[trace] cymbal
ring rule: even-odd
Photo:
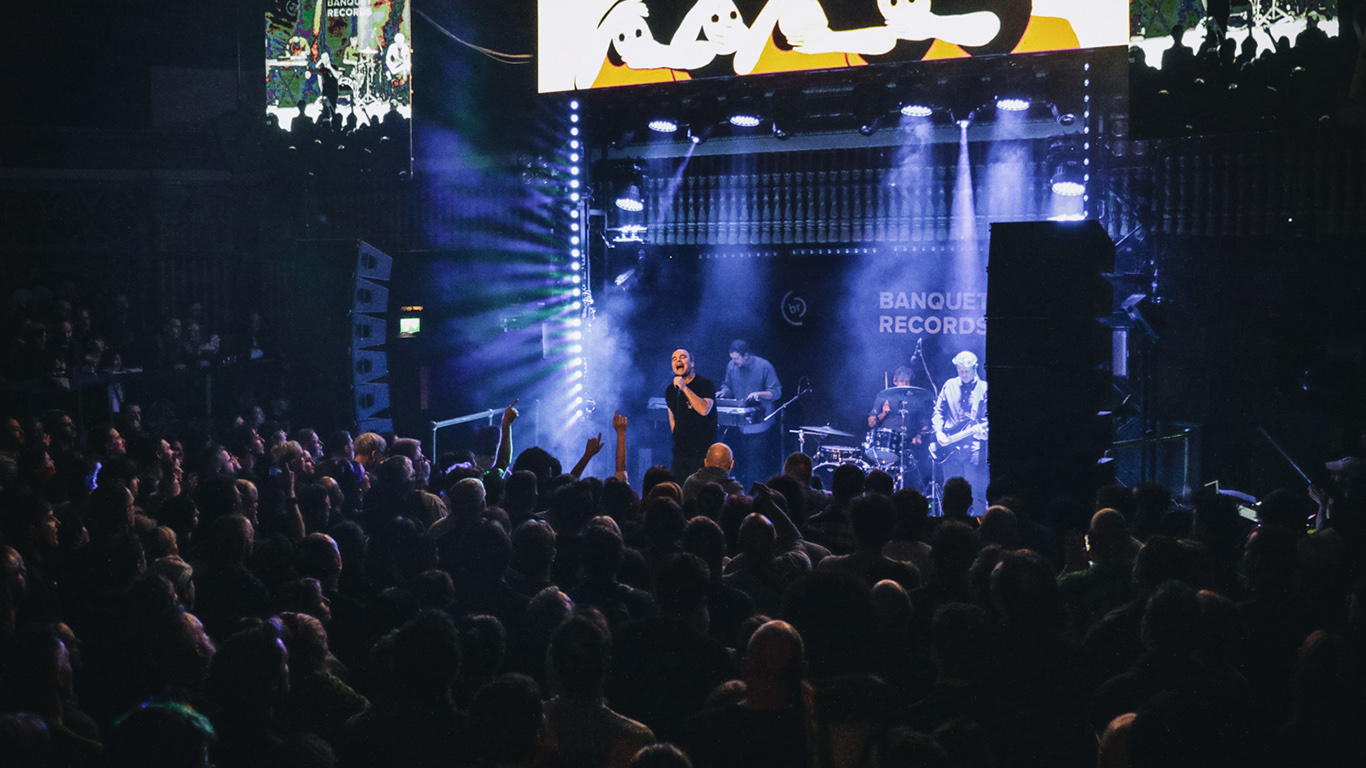
[[[794,433],[800,431],[830,436],[849,437],[853,437],[853,434],[839,430],[829,426],[801,426],[796,430],[792,430]]]
[[[909,386],[900,386],[884,389],[877,394],[874,400],[885,399],[890,401],[907,400],[932,399],[932,395],[930,391],[924,388]]]

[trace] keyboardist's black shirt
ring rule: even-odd
[[[718,422],[717,411],[714,405],[705,417],[693,410],[686,396],[671,383],[666,388],[665,399],[674,418],[673,442],[675,475],[681,480],[702,467],[706,452],[716,440]],[[713,382],[701,376],[695,376],[687,386],[698,398],[716,400],[716,391]],[[680,467],[687,467],[686,474],[678,475]]]

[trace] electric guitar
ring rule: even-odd
[[[954,455],[955,451],[965,446],[956,445],[969,438],[984,440],[988,439],[989,426],[988,421],[984,420],[971,425],[958,432],[948,435],[942,443],[936,442],[929,445],[929,455],[936,464],[943,464]]]

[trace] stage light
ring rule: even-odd
[[[580,185],[579,179],[571,179],[570,184],[571,189],[578,189]]]
[[[1063,222],[1085,221],[1086,217],[1083,213],[1074,213],[1072,214],[1060,214],[1048,217],[1048,221]]]
[[[1052,191],[1056,194],[1069,197],[1080,196],[1085,193],[1085,174],[1082,166],[1072,162],[1063,162],[1056,167],[1051,181]]]
[[[901,107],[901,112],[904,116],[921,118],[930,117],[933,113],[933,109],[927,105],[909,103]]]
[[[575,140],[571,140],[570,145],[571,149],[578,150],[580,145],[579,142],[576,138]]]
[[[577,259],[581,254],[580,248],[572,248],[571,251],[571,256]]]
[[[577,235],[573,235],[571,238],[571,245],[579,245],[581,241],[580,237]]]
[[[570,265],[570,269],[576,271],[580,269],[580,262],[576,261],[572,261]]]
[[[997,99],[996,104],[997,108],[1009,112],[1020,112],[1028,110],[1031,104],[1030,100],[1016,96],[1002,97]]]
[[[571,303],[570,308],[576,310],[581,309],[582,305],[581,301],[575,301]]]
[[[871,137],[880,129],[883,119],[893,105],[887,85],[869,82],[856,85],[852,93],[852,109],[860,134]]]
[[[760,116],[750,113],[738,113],[730,115],[729,121],[731,125],[743,128],[750,128],[757,127],[761,122]]]
[[[624,193],[615,200],[615,204],[621,210],[634,213],[642,211],[644,207],[639,188],[636,184],[631,184]]]
[[[649,121],[648,126],[652,131],[670,134],[676,132],[679,127],[677,122],[671,119],[663,118],[657,118]]]
[[[577,123],[579,120],[579,116],[576,114],[572,114],[571,113],[570,118],[571,123]]]
[[[577,191],[570,194],[571,201],[576,202],[580,201],[580,195]],[[572,213],[577,214],[577,210]]]
[[[579,218],[579,213],[578,209],[574,209],[570,211],[571,218],[575,219]],[[574,199],[577,200],[577,198]]]
[[[581,283],[581,276],[577,273],[572,276],[571,280],[575,285]]]
[[[570,160],[572,163],[576,163],[580,160],[580,155],[576,152],[572,152],[570,156]]]
[[[578,176],[580,172],[579,166],[575,165],[571,167],[571,175]]]
[[[578,222],[571,222],[571,231],[578,232],[580,228]]]
[[[577,126],[573,126],[575,127],[571,127],[570,132],[571,136],[579,136],[579,130]]]

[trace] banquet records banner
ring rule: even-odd
[[[1128,43],[1129,0],[538,0],[538,77],[540,93],[751,74],[848,68],[870,64],[1124,45]]]
[[[877,297],[877,334],[985,335],[986,329],[984,314],[986,306],[986,292],[940,291],[881,291]]]

